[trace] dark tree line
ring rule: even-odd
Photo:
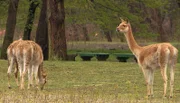
[[[107,41],[111,42],[113,40],[111,37],[116,34],[114,28],[118,25],[119,21],[118,19],[119,17],[123,17],[128,18],[133,26],[133,31],[135,32],[135,36],[137,36],[142,39],[147,39],[152,40],[160,42],[164,42],[168,41],[177,40],[176,37],[180,37],[177,35],[179,31],[177,30],[173,30],[176,28],[175,25],[177,26],[179,20],[177,20],[179,9],[179,0],[162,0],[164,1],[158,0],[106,0],[108,1],[100,0],[85,0],[83,4],[84,5],[79,5],[84,1],[74,0],[76,1],[71,4],[71,0],[66,0],[67,4],[71,5],[72,6],[67,6],[66,10],[68,13],[67,18],[71,18],[68,20],[72,22],[71,26],[72,28],[74,24],[79,24],[81,25],[90,23],[94,23],[96,26],[97,24],[100,29],[102,35],[103,33],[105,38],[106,36]],[[77,37],[76,34],[78,33],[73,33],[75,39],[76,37],[78,41],[79,39],[78,35]],[[84,35],[88,37],[88,35],[84,34]],[[79,18],[84,18],[83,20]],[[78,27],[73,27],[76,28]],[[74,32],[76,31],[75,29]]]
[[[160,0],[139,0],[105,0],[107,1],[101,0],[72,0],[65,0],[67,1],[61,0],[28,0],[29,4],[29,13],[27,16],[26,25],[24,25],[24,32],[23,39],[30,40],[32,35],[31,31],[34,20],[34,16],[36,15],[36,9],[41,7],[40,15],[37,29],[35,37],[35,41],[42,47],[45,60],[49,57],[49,53],[63,60],[67,60],[67,51],[65,31],[65,15],[66,17],[66,24],[73,28],[74,33],[72,38],[76,40],[82,40],[79,35],[83,34],[83,40],[90,41],[89,30],[87,24],[91,24],[95,25],[96,31],[98,31],[106,37],[108,42],[112,42],[113,39],[110,37],[114,34],[116,34],[115,29],[119,22],[119,17],[127,17],[131,22],[133,26],[133,30],[137,36],[142,37],[143,34],[147,38],[152,36],[154,40],[157,38],[157,41],[169,41],[175,37],[180,37],[180,36],[174,36],[175,28],[178,24],[178,20],[173,19],[176,14],[176,19],[178,19],[178,12],[180,3],[179,0],[163,0],[163,2]],[[1,58],[6,59],[6,51],[9,44],[13,42],[14,31],[16,26],[16,19],[17,11],[19,0],[3,0],[4,1],[9,4],[8,14],[6,28],[6,32],[5,37],[3,43],[1,54]],[[47,16],[47,7],[49,7],[50,12],[49,15],[49,19]],[[81,28],[81,33],[78,33],[79,28]],[[50,25],[48,30],[48,24]],[[153,37],[155,35],[156,37]]]
[[[23,38],[25,40],[30,40],[32,28],[35,14],[35,13],[37,6],[38,8],[39,2],[38,0],[29,0],[30,3],[29,8],[28,15],[25,27],[24,29],[24,33]]]
[[[66,60],[67,58],[67,48],[66,44],[65,29],[65,17],[64,4],[64,0],[49,0],[49,4],[51,12],[50,18],[49,19],[51,27],[50,26],[51,30],[51,36],[50,34],[51,42],[51,47],[54,54],[56,56],[59,58],[62,57],[63,60]]]
[[[6,26],[6,30],[4,40],[1,51],[1,58],[3,59],[7,59],[6,51],[8,47],[10,44],[11,43],[13,42],[13,38],[15,30],[16,22],[16,18],[18,6],[19,0],[10,0],[8,10],[8,16]]]
[[[49,0],[49,3],[48,2],[48,0],[42,0],[41,12],[40,13],[39,21],[36,33],[36,41],[41,47],[43,51],[45,61],[46,60],[48,60],[49,54],[49,47],[48,28],[48,24],[47,11],[48,3],[50,5],[51,15],[50,20],[49,18],[51,28],[51,32],[50,39],[51,39],[52,51],[51,51],[53,55],[63,59],[64,60],[68,59],[67,58],[67,55],[65,31],[65,25],[64,21],[65,17],[64,8],[64,0]],[[2,49],[1,54],[1,58],[3,59],[7,59],[6,51],[8,46],[13,42],[14,32],[16,24],[16,17],[18,5],[19,0],[10,0],[8,12],[8,15],[6,27],[6,34],[4,40]],[[31,38],[32,25],[33,25],[36,8],[39,6],[40,2],[37,0],[29,0],[30,3],[29,8],[29,13],[27,19],[26,26],[25,24],[23,39],[26,40],[30,40]]]
[[[42,5],[40,13],[39,21],[36,33],[36,41],[41,47],[43,51],[44,59],[44,60],[48,60],[49,54],[49,45],[48,30],[48,24],[47,9],[47,0],[42,0]]]

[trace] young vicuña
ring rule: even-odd
[[[173,46],[169,43],[165,43],[153,44],[148,46],[144,46],[144,47],[138,45],[133,36],[132,29],[130,24],[128,21],[121,19],[121,22],[117,28],[116,27],[117,31],[124,33],[125,36],[129,47],[133,54],[134,54],[138,61],[138,63],[143,72],[146,81],[147,87],[147,93],[148,97],[153,96],[153,87],[154,75],[154,71],[156,68],[160,68],[163,80],[164,80],[164,92],[163,96],[165,97],[166,96],[167,86],[167,68],[169,65],[170,69],[170,97],[174,96],[173,95],[174,77],[175,65],[177,61],[178,54],[178,50]]]

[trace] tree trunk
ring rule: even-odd
[[[23,39],[26,40],[30,40],[30,38],[31,34],[30,36],[32,29],[33,23],[36,9],[39,4],[38,0],[29,0],[30,2],[29,12],[26,24],[24,30],[24,34]]]
[[[79,41],[80,39],[79,40],[78,29],[79,25],[75,24],[73,24],[74,34],[73,36],[75,41]]]
[[[180,9],[180,0],[177,0],[177,3]]]
[[[48,60],[49,54],[49,46],[48,31],[48,24],[47,19],[48,21],[47,16],[47,0],[42,0],[42,6],[39,19],[38,27],[36,33],[36,41],[41,47],[43,51],[44,59],[44,60]]]
[[[7,59],[7,55],[6,53],[7,49],[10,44],[11,42],[12,44],[15,28],[16,22],[16,18],[18,6],[19,0],[10,0],[8,11],[8,15],[6,27],[6,31],[4,39],[2,48],[1,53],[1,59]]]
[[[110,31],[105,31],[105,35],[107,39],[108,42],[112,42],[112,40],[111,36]]]
[[[84,40],[87,41],[91,40],[89,38],[87,29],[85,25],[83,26],[82,24],[83,28]]]
[[[53,55],[59,57],[57,58],[62,58],[62,60],[67,60],[67,47],[66,43],[65,28],[65,17],[64,4],[64,0],[49,0],[49,2],[51,13],[49,20],[50,20],[51,36],[50,35],[51,39],[51,42]]]
[[[144,8],[146,9],[145,14],[150,16],[146,18],[146,21],[149,22],[150,26],[151,26],[152,30],[159,34],[158,39],[157,37],[158,41],[162,42],[166,42],[170,41],[171,38],[169,37],[171,37],[173,33],[172,32],[172,22],[171,17],[167,14],[162,13],[160,10],[161,9]]]
[[[173,36],[172,27],[172,19],[171,18],[167,13],[164,18],[161,26],[162,28],[162,33],[160,35],[160,40],[163,42],[167,42],[171,40]]]

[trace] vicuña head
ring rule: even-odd
[[[175,65],[177,60],[178,54],[178,50],[173,46],[169,43],[162,43],[154,44],[142,47],[138,45],[134,38],[131,27],[130,23],[128,21],[121,19],[121,22],[117,28],[116,27],[117,31],[124,33],[126,39],[128,43],[128,45],[133,54],[135,55],[138,61],[138,63],[143,72],[146,81],[147,87],[147,95],[149,96],[153,96],[153,88],[154,74],[154,70],[157,70],[155,69],[160,68],[161,72],[164,82],[164,92],[163,96],[165,97],[166,96],[167,84],[167,67],[170,67],[170,97],[174,96],[173,95],[174,77]]]
[[[121,23],[119,25],[116,29],[118,31],[123,33],[127,33],[129,31],[130,27],[130,22],[129,24],[128,20],[124,20],[120,18],[121,19]]]
[[[46,72],[45,72],[43,67],[43,63],[41,63],[38,70],[38,75],[39,79],[40,89],[43,90],[45,83],[46,85],[47,80],[47,76]]]

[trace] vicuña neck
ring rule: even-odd
[[[128,45],[130,49],[136,57],[137,56],[138,56],[139,53],[141,48],[137,43],[135,40],[133,35],[132,32],[131,26],[129,24],[129,31],[126,33],[125,34],[126,39],[128,43]]]

